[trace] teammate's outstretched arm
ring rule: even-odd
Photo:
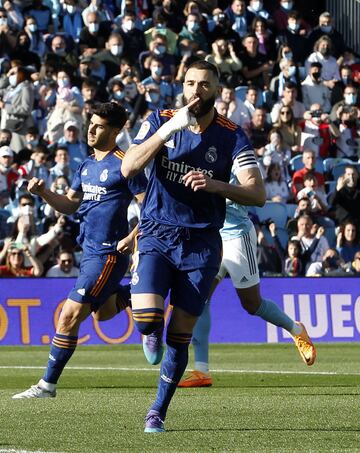
[[[243,205],[252,206],[264,206],[266,199],[266,192],[261,174],[258,168],[248,168],[250,169],[239,170],[236,174],[240,185],[230,184],[214,179],[213,179],[201,172],[195,171],[188,172],[183,178],[185,186],[190,187],[195,192],[199,190],[204,190],[208,192],[216,193],[221,196]]]
[[[41,197],[45,201],[53,208],[57,211],[67,215],[73,214],[78,208],[82,200],[83,194],[70,189],[69,190],[66,195],[58,194],[49,190],[45,185],[45,181],[41,179],[34,177],[29,182],[28,187],[28,191],[33,194]]]
[[[168,121],[159,128],[155,134],[150,137],[144,142],[138,145],[132,145],[126,152],[122,162],[121,171],[125,178],[131,178],[144,169],[147,165],[156,155],[171,135],[191,125],[194,125],[196,121],[194,117],[190,114],[189,109],[200,100],[196,98],[185,106],[178,110],[176,114]]]

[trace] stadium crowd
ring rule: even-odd
[[[346,45],[330,13],[324,12],[309,22],[296,10],[297,2],[281,0],[274,2],[251,0],[218,1],[214,0],[179,1],[171,0],[35,0],[31,1],[1,0],[0,12],[0,277],[73,277],[79,275],[77,266],[81,253],[75,242],[79,227],[77,215],[63,216],[27,192],[27,182],[34,176],[45,180],[49,189],[60,194],[66,194],[78,165],[91,151],[85,140],[92,106],[99,102],[111,101],[121,103],[128,111],[128,122],[116,140],[119,148],[126,152],[145,118],[154,110],[182,107],[182,81],[187,67],[197,59],[204,59],[216,65],[222,79],[216,106],[217,111],[243,128],[253,144],[264,179],[268,201],[264,208],[250,208],[250,214],[258,233],[258,263],[262,275],[307,276],[360,275],[360,184],[359,177],[360,57]],[[138,222],[140,208],[134,200],[128,214],[130,228]]]

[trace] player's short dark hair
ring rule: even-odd
[[[107,120],[108,125],[114,128],[122,129],[126,122],[128,118],[125,108],[119,104],[114,102],[108,102],[104,103],[95,105],[92,109],[92,113],[101,117],[102,118]]]
[[[219,73],[217,67],[211,63],[205,60],[199,60],[194,62],[188,67],[188,68],[186,72],[191,69],[207,70],[208,71],[212,72],[215,77],[215,78],[219,80]]]

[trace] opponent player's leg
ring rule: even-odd
[[[192,337],[192,343],[194,351],[194,360],[195,358],[194,370],[191,371],[179,382],[178,387],[186,388],[191,387],[208,387],[212,385],[212,379],[209,373],[209,338],[211,326],[211,303],[210,305],[211,298],[217,286],[226,274],[226,269],[222,264],[219,271],[212,284],[207,302],[202,313],[198,319],[194,327]]]
[[[139,332],[143,334],[143,348],[145,356],[149,363],[154,365],[160,363],[163,355],[164,305],[164,301],[169,291],[171,279],[171,275],[173,271],[172,265],[163,256],[156,252],[143,254],[139,253],[135,256],[132,270],[131,291],[131,296],[132,310],[134,322]]]
[[[316,350],[307,334],[305,327],[291,319],[276,303],[269,299],[262,298],[260,294],[259,279],[259,272],[256,259],[256,234],[254,228],[251,231],[234,240],[228,241],[224,241],[224,257],[226,255],[226,265],[231,278],[243,307],[249,314],[258,316],[266,321],[271,323],[288,331],[293,337],[302,358],[307,365],[312,365],[316,357]]]
[[[81,304],[68,298],[62,309],[55,334],[53,338],[50,350],[48,362],[44,375],[37,384],[32,386],[27,390],[13,396],[13,399],[56,397],[56,385],[66,365],[72,356],[77,345],[79,326],[91,313],[91,308],[90,304]]]

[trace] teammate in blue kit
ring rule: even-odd
[[[259,276],[259,271],[256,258],[257,238],[255,229],[248,215],[246,207],[228,200],[226,207],[226,214],[224,226],[220,232],[223,245],[223,253],[221,266],[210,291],[209,300],[205,307],[194,328],[192,340],[195,356],[195,367],[177,386],[182,387],[207,387],[212,385],[212,379],[209,373],[209,336],[211,324],[210,307],[211,295],[220,281],[229,273],[238,296],[244,309],[250,314],[260,317],[264,320],[288,331],[292,336],[302,359],[310,367],[316,360],[316,350],[307,333],[305,326],[301,323],[294,321],[271,300],[262,298],[260,293]],[[230,183],[237,184],[237,177],[232,173]]]
[[[192,64],[186,73],[183,88],[184,107],[178,111],[166,110],[153,112],[143,124],[136,138],[124,157],[122,171],[125,177],[132,177],[152,162],[147,191],[142,210],[138,251],[134,258],[132,281],[132,305],[134,321],[141,333],[145,335],[143,345],[145,354],[150,363],[160,363],[163,351],[162,338],[164,323],[164,300],[169,292],[173,310],[166,337],[167,349],[161,366],[157,397],[145,419],[145,432],[164,432],[164,421],[169,404],[186,367],[188,359],[188,350],[193,328],[205,305],[212,282],[218,271],[221,260],[221,239],[219,231],[225,220],[225,198],[247,205],[264,205],[266,196],[263,183],[252,147],[241,128],[216,112],[214,102],[219,92],[217,67],[203,60]],[[231,170],[237,175],[240,185],[229,184]]]
[[[134,195],[142,203],[147,182],[142,172],[132,179],[126,180],[120,171],[124,153],[117,148],[115,140],[127,119],[126,111],[117,103],[106,103],[94,108],[88,131],[88,144],[94,149],[94,154],[84,160],[75,174],[71,188],[65,196],[47,190],[44,181],[34,178],[29,182],[28,188],[31,193],[41,196],[46,202],[59,212],[69,215],[79,210],[81,223],[78,241],[83,249],[83,256],[80,268],[80,274],[63,307],[52,343],[47,367],[43,376],[38,383],[27,390],[13,396],[13,399],[55,397],[57,381],[76,348],[80,324],[93,312],[97,320],[110,319],[117,313],[128,306],[129,288],[119,284],[128,267],[128,255],[131,251],[131,246],[136,230],[128,235],[127,209]]]

